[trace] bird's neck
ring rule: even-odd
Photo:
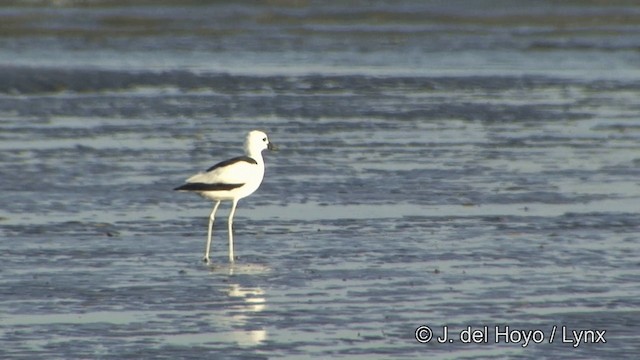
[[[264,162],[263,161],[262,152],[260,151],[251,151],[251,149],[246,149],[246,155],[256,160],[259,164]]]

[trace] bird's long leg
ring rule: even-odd
[[[235,212],[238,200],[234,198],[231,211],[229,215],[228,222],[229,244],[229,260],[232,264],[234,261],[234,253],[233,248],[234,250],[233,241],[233,219]]]
[[[213,225],[215,218],[215,214],[220,204],[220,201],[217,201],[212,210],[209,217],[208,231],[208,235],[207,240],[203,261],[207,263],[210,261],[209,256],[211,243],[212,241],[212,235]]]

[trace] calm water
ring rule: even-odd
[[[640,351],[640,102],[640,6],[628,1],[542,2],[514,1],[381,1],[370,3],[275,1],[269,6],[167,1],[161,6],[130,6],[115,0],[74,7],[72,0],[0,7],[0,358],[196,358],[201,359],[409,358],[528,359],[587,358],[634,359]],[[281,150],[265,154],[267,174],[260,190],[240,203],[234,224],[238,259],[233,267],[227,263],[225,219],[229,206],[225,203],[214,233],[213,267],[201,263],[210,204],[196,196],[170,191],[190,175],[241,151],[244,134],[254,128],[265,129]],[[424,345],[415,339],[416,328],[425,325],[434,331],[433,339]],[[481,332],[474,343],[465,343],[467,327]],[[527,342],[519,331],[495,337],[508,328],[536,335]],[[437,343],[446,325],[452,342]],[[580,329],[588,341],[574,347]]]

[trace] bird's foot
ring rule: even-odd
[[[202,261],[206,264],[210,263],[210,260],[208,256],[204,256],[206,257],[203,257]]]

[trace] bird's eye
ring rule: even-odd
[[[267,140],[266,136],[265,138],[262,139],[264,143],[265,142],[267,141]]]

